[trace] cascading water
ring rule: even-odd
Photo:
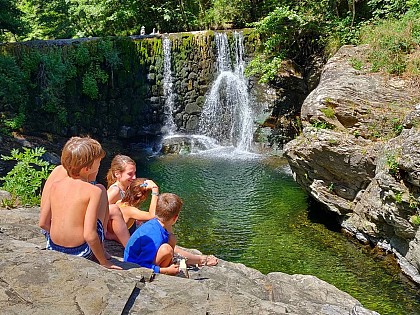
[[[239,151],[250,151],[252,142],[253,130],[252,110],[251,110],[248,92],[247,81],[244,75],[243,44],[243,35],[235,31],[234,36],[235,62],[232,69],[227,35],[224,33],[216,33],[218,77],[213,84],[204,104],[199,123],[199,130],[201,134],[214,138],[221,144],[227,146],[233,146]]]
[[[164,37],[162,43],[164,55],[164,72],[163,85],[164,95],[165,101],[164,112],[166,119],[164,127],[162,129],[163,133],[167,135],[171,135],[175,132],[176,128],[173,118],[172,114],[174,109],[174,98],[172,86],[171,57],[171,41],[168,37]]]
[[[164,62],[164,78],[163,82],[165,102],[164,114],[166,118],[165,125],[162,130],[165,136],[162,142],[162,148],[169,148],[162,150],[168,152],[177,152],[202,153],[219,156],[236,157],[248,156],[251,150],[253,134],[253,126],[252,113],[248,93],[247,81],[244,75],[245,63],[243,59],[244,50],[242,33],[237,32],[233,34],[234,43],[233,48],[230,47],[226,33],[216,33],[217,59],[217,77],[206,97],[199,123],[199,134],[193,135],[187,135],[175,134],[176,126],[173,119],[174,99],[172,88],[171,57],[171,41],[166,36],[163,40]]]

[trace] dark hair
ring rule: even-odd
[[[156,216],[164,222],[166,222],[178,215],[180,213],[183,202],[180,197],[179,198],[176,194],[170,193],[163,193],[158,196],[158,198],[156,210]]]
[[[130,185],[127,190],[126,189],[125,195],[122,199],[121,202],[125,202],[131,206],[135,206],[141,201],[145,200],[148,196],[150,194],[150,190],[146,186],[142,186],[147,179],[145,178],[136,178]]]

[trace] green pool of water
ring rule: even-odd
[[[313,275],[332,284],[356,298],[366,307],[383,315],[398,315],[420,314],[420,296],[416,288],[405,279],[390,259],[373,256],[362,246],[351,241],[342,234],[331,230],[309,218],[307,196],[294,181],[285,160],[280,158],[220,158],[205,156],[186,155],[188,156],[165,156],[150,158],[137,158],[137,176],[153,178],[159,185],[162,192],[172,192],[178,194],[185,202],[175,229],[179,245],[198,249],[204,253],[212,253],[225,260],[242,263],[266,273],[278,271],[290,274],[296,273]]]

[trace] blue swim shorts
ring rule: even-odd
[[[93,259],[93,253],[91,249],[87,243],[84,243],[76,247],[67,247],[61,246],[56,244],[51,240],[50,235],[47,231],[43,230],[42,231],[46,238],[46,249],[53,250],[80,257],[83,257],[89,259]],[[98,218],[97,223],[97,231],[100,241],[103,242],[105,238],[104,235],[104,231],[102,222]]]

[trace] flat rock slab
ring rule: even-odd
[[[151,270],[127,263],[122,262],[122,247],[114,242],[106,242],[107,249],[113,256],[113,261],[125,269],[120,271],[106,269],[91,261],[57,252],[45,250],[45,241],[37,225],[39,208],[22,208],[10,210],[0,209],[0,314],[42,315],[55,314],[83,314],[87,315],[108,314],[287,314],[304,315],[322,314],[329,315],[372,315],[377,313],[366,309],[355,299],[348,294],[313,276],[301,275],[290,275],[278,272],[265,275],[242,264],[232,263],[222,260],[216,267],[189,268],[190,278],[174,277],[159,274],[155,275]]]
[[[41,250],[38,246],[22,241],[12,240],[0,235],[1,242],[0,251],[2,255],[2,260],[0,264],[0,284],[2,288],[0,295],[1,312],[5,314],[50,314],[54,313],[67,314],[121,314],[127,300],[135,286],[135,281],[119,273],[110,271],[103,268],[98,268],[97,264],[86,260],[56,252]]]

